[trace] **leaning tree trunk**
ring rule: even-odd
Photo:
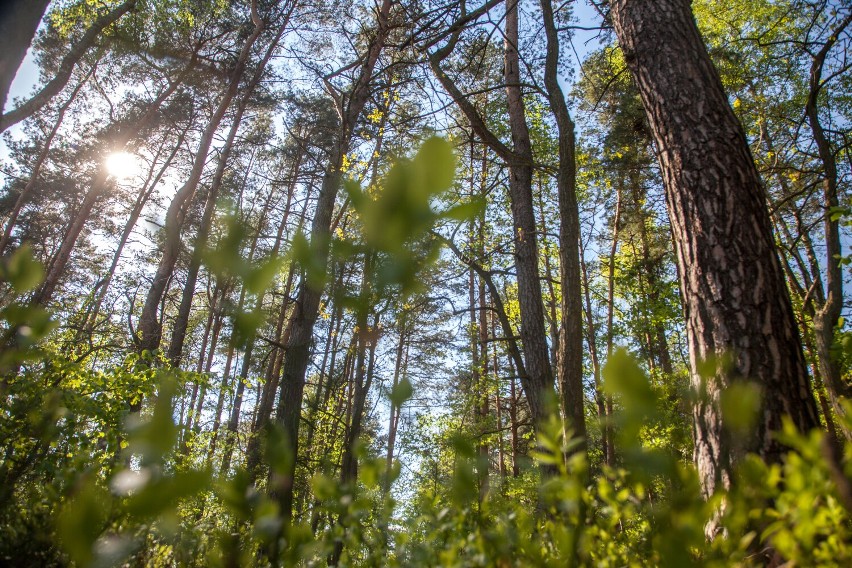
[[[268,63],[278,46],[289,24],[289,14],[279,28],[276,36],[270,43],[262,60],[258,65],[239,102],[228,134],[218,159],[217,167],[210,185],[196,239],[196,244],[190,262],[185,285],[167,352],[167,357],[175,368],[180,366],[196,284],[201,264],[203,251],[207,245],[212,226],[219,193],[230,158],[236,137],[242,123],[242,119],[255,90],[261,79]],[[244,173],[248,177],[248,170]]]
[[[52,128],[42,144],[42,147],[31,170],[30,178],[16,200],[5,226],[2,237],[0,237],[0,256],[4,252],[11,238],[12,231],[15,227],[21,211],[28,201],[39,180],[40,171],[47,159],[53,142],[59,129],[63,122],[65,114],[76,98],[82,88],[88,81],[94,71],[94,67],[77,85],[68,98],[59,109]]]
[[[33,115],[45,105],[64,88],[71,76],[74,68],[91,46],[96,42],[103,31],[133,9],[136,4],[136,0],[127,0],[109,11],[97,17],[78,42],[74,44],[60,63],[56,73],[53,77],[42,89],[21,105],[10,111],[0,115],[0,133]],[[41,4],[43,0],[32,0],[33,5]]]
[[[236,94],[254,44],[265,27],[263,21],[257,17],[253,7],[252,19],[254,24],[254,30],[246,40],[215,111],[201,137],[189,177],[182,187],[176,193],[168,209],[165,221],[165,240],[162,254],[139,319],[138,330],[139,335],[138,350],[154,350],[159,347],[162,333],[162,324],[158,316],[159,306],[178,259],[181,247],[181,230],[187,211],[186,203],[192,198],[200,181],[215,134],[227,110]]]
[[[103,198],[110,186],[110,176],[105,166],[101,164],[96,172],[91,186],[84,198],[65,235],[58,251],[48,269],[44,280],[40,288],[30,301],[34,304],[45,304],[49,303],[64,272],[77,241],[84,227],[96,205]],[[133,141],[153,123],[161,106],[171,95],[182,81],[190,67],[188,67],[175,81],[171,83],[149,104],[141,118],[121,133],[113,143],[114,151],[122,151],[128,148]]]
[[[780,461],[784,447],[771,433],[780,429],[785,414],[801,432],[819,426],[818,415],[805,364],[799,334],[775,246],[763,189],[742,128],[733,112],[695,24],[688,0],[614,0],[610,6],[613,24],[630,71],[636,82],[650,123],[659,156],[676,249],[690,351],[692,387],[701,394],[693,410],[695,455],[705,496],[730,485],[732,466],[741,451],[756,452],[770,462]],[[734,446],[718,404],[721,391],[735,381],[754,380],[762,389],[762,405],[755,430]],[[701,377],[701,361],[717,360],[715,376]],[[729,356],[730,364],[721,364]]]
[[[9,0],[0,10],[0,115],[3,111],[11,85],[23,60],[47,8],[50,0]]]

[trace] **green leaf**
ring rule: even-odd
[[[399,407],[412,397],[413,393],[413,386],[407,378],[404,378],[390,391],[389,398],[391,402],[395,407]]]
[[[56,520],[57,530],[61,545],[73,560],[80,566],[87,566],[93,561],[93,545],[104,529],[112,504],[111,497],[107,491],[98,485],[96,479],[92,476],[88,476],[84,481],[80,489],[61,509]]]
[[[22,294],[30,291],[36,288],[42,280],[43,276],[43,267],[33,256],[30,248],[28,244],[24,244],[19,248],[9,257],[3,260],[0,264],[0,277],[9,282],[12,287],[17,293]]]
[[[186,471],[158,479],[149,483],[131,497],[127,503],[127,512],[138,520],[142,520],[158,516],[177,507],[179,501],[195,494],[207,487],[210,477],[208,473],[201,471]]]
[[[442,217],[462,222],[470,220],[475,218],[482,214],[486,206],[486,201],[481,198],[475,198],[468,202],[457,205],[452,207],[448,210],[441,214]]]
[[[752,431],[757,421],[761,402],[761,388],[754,382],[737,382],[723,390],[720,396],[720,407],[727,427],[736,434],[745,435]]]
[[[439,137],[433,137],[424,142],[414,159],[413,164],[417,174],[422,176],[424,186],[434,193],[438,193],[451,187],[455,176],[456,160],[452,146],[447,140]]]

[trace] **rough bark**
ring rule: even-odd
[[[732,110],[696,26],[688,0],[613,0],[610,15],[629,69],[639,89],[654,138],[663,175],[669,216],[672,224],[690,351],[692,387],[701,395],[693,410],[695,455],[705,495],[730,485],[732,467],[741,451],[754,451],[772,463],[780,460],[784,449],[771,433],[779,429],[786,414],[800,431],[819,426],[817,409],[807,373],[800,340],[781,266],[776,252],[763,189],[742,128]],[[753,380],[763,389],[758,423],[751,434],[732,443],[719,407],[720,391],[736,381]],[[715,376],[701,377],[701,361],[717,360]]]

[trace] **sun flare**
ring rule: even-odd
[[[138,157],[132,154],[125,152],[113,152],[107,156],[105,163],[106,168],[110,175],[119,180],[127,180],[136,176],[140,173],[141,169]]]

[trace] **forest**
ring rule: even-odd
[[[852,256],[852,1],[827,0],[6,0],[0,13],[0,567],[518,566],[852,566],[852,326],[848,326]]]

